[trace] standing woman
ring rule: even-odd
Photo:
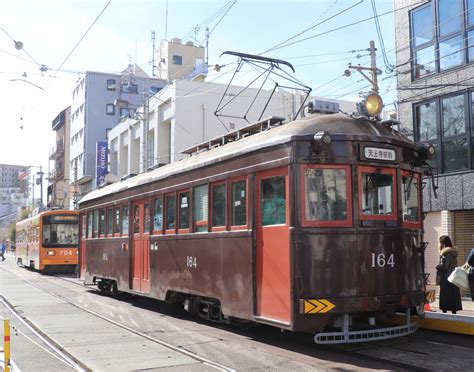
[[[448,281],[447,279],[457,265],[457,261],[458,251],[456,247],[453,247],[451,240],[448,235],[444,235],[439,238],[440,246],[440,262],[436,268],[441,279],[440,283],[439,306],[443,313],[451,310],[453,314],[462,309],[462,305],[460,291],[458,287]]]

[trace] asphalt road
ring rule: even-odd
[[[474,363],[474,341],[472,337],[435,332],[419,331],[413,336],[380,342],[322,347],[313,343],[312,334],[284,332],[272,327],[260,326],[245,331],[232,326],[224,326],[206,322],[191,317],[184,311],[158,301],[135,296],[110,297],[83,286],[82,282],[72,277],[47,276],[18,267],[9,259],[0,265],[0,293],[25,318],[71,357],[87,368],[96,371],[160,370],[171,371],[236,370],[249,371],[270,370],[274,371],[381,370],[393,371],[414,370],[471,370]],[[48,353],[19,333],[12,337],[12,357],[22,371],[59,371],[72,369],[52,353]],[[2,316],[8,316],[10,312],[3,305]],[[22,326],[12,319],[16,327],[26,333]],[[43,368],[42,362],[49,368]]]

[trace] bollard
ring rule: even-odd
[[[10,326],[9,321],[5,319],[4,322],[4,372],[10,372]]]

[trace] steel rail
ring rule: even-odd
[[[148,335],[116,321],[94,311],[88,309],[71,301],[65,297],[56,293],[50,292],[33,283],[28,280],[22,278],[20,279],[43,292],[53,296],[69,304],[90,314],[137,335],[141,337],[184,355],[198,361],[207,366],[212,367],[220,371],[231,372],[235,372],[235,369],[223,365],[206,358],[197,355],[191,352],[171,344]],[[0,295],[1,302],[5,301],[2,295]],[[52,349],[54,346],[45,339],[45,342],[52,345]],[[19,277],[11,271],[7,270],[12,274]],[[47,335],[43,335],[42,338],[47,338]],[[21,318],[19,314],[15,315]],[[85,369],[81,369],[82,372]],[[69,282],[73,282],[68,280],[67,280]]]

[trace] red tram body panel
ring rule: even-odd
[[[371,317],[378,319],[391,315],[397,310],[413,308],[424,304],[424,282],[421,199],[421,153],[416,145],[399,132],[384,124],[337,114],[303,119],[252,135],[92,192],[80,201],[82,239],[80,256],[81,274],[87,284],[97,284],[101,290],[122,291],[183,304],[186,310],[214,321],[246,321],[266,323],[290,330],[319,332],[329,325],[336,326],[350,317]],[[330,136],[329,144],[316,143],[320,133]]]

